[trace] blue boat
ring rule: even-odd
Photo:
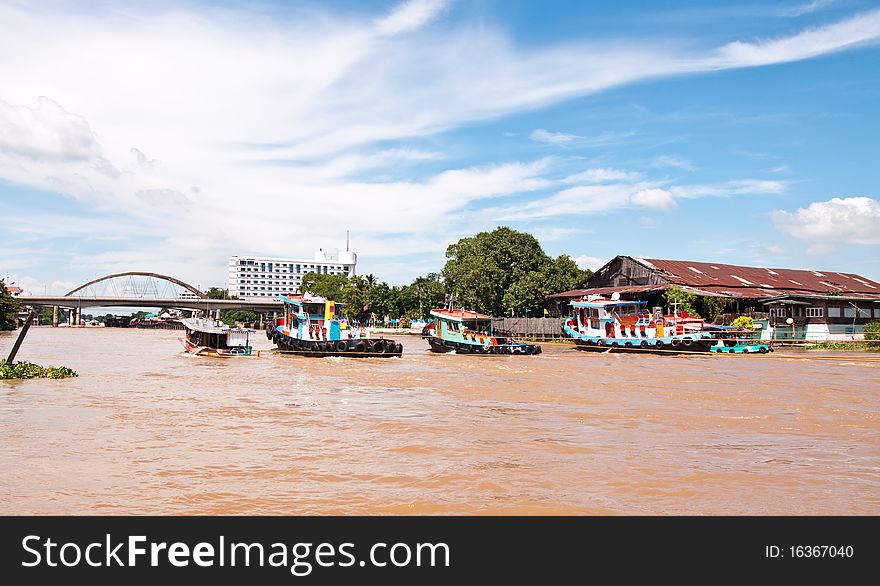
[[[317,296],[306,294],[294,296],[281,296],[284,306],[284,315],[267,327],[267,337],[274,342],[282,354],[295,354],[314,357],[331,356],[372,357],[398,357],[402,355],[403,347],[401,343],[386,338],[368,338],[364,331],[352,328],[348,322],[341,317],[341,304]]]
[[[769,345],[739,337],[737,332],[718,328],[714,331],[686,329],[683,324],[700,320],[688,320],[688,316],[680,316],[675,309],[672,315],[663,315],[662,308],[656,307],[652,312],[648,312],[644,301],[624,301],[616,298],[608,299],[597,296],[590,296],[586,299],[571,301],[573,315],[564,322],[562,328],[563,333],[574,340],[577,349],[585,351],[659,353],[728,353],[737,354],[766,353],[773,350]]]
[[[458,354],[512,355],[523,354],[540,354],[542,349],[539,345],[522,342],[497,332],[493,333],[491,316],[460,309],[435,309],[430,312],[434,319],[423,329],[422,337],[428,341],[431,351],[439,353],[446,353],[454,351]]]

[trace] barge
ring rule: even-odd
[[[228,358],[233,357],[249,357],[254,355],[252,348],[249,343],[249,331],[245,329],[234,328],[212,319],[189,318],[180,320],[185,330],[185,335],[179,339],[186,352],[196,355]]]

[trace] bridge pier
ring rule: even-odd
[[[55,305],[54,307],[53,305],[52,322],[52,327],[58,327],[59,323],[59,306]]]

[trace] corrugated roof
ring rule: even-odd
[[[749,296],[773,296],[766,293],[774,290],[776,295],[792,292],[825,294],[832,293],[845,295],[858,293],[880,296],[880,283],[855,274],[832,271],[749,267],[716,263],[655,259],[634,259],[657,270],[659,274],[671,282],[680,285],[717,290],[718,288],[749,289]]]
[[[590,294],[607,295],[617,292],[622,294],[633,293],[640,293],[654,291],[658,291],[666,289],[667,285],[647,285],[643,286],[606,287],[589,289],[577,289],[553,294],[546,296],[549,298],[565,298],[585,296]]]

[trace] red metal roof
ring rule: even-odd
[[[595,294],[598,295],[609,295],[615,292],[623,294],[634,293],[639,293],[664,290],[668,287],[665,285],[646,285],[644,286],[605,287],[589,289],[577,289],[553,294],[546,296],[549,298],[563,298],[578,297]]]
[[[749,289],[764,292],[761,296],[782,295],[793,291],[826,294],[844,294],[856,293],[880,295],[880,283],[871,280],[856,274],[827,271],[749,267],[716,263],[654,259],[635,259],[651,268],[655,268],[665,278],[675,284],[695,287],[716,289],[721,288]]]
[[[460,321],[480,319],[491,319],[491,316],[461,309],[452,310],[440,309],[431,310],[431,314],[438,317]]]
[[[827,271],[749,267],[717,263],[636,258],[634,260],[653,270],[664,279],[696,294],[739,298],[764,299],[785,296],[822,297],[830,295],[855,299],[880,299],[880,283],[856,274]],[[568,298],[585,296],[591,294],[608,295],[617,291],[622,295],[643,293],[664,290],[668,285],[646,285],[579,289],[553,294],[548,298]]]

